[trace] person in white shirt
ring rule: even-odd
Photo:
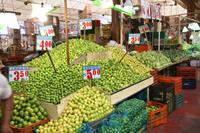
[[[7,79],[0,73],[0,102],[2,115],[2,119],[1,123],[2,121],[0,128],[0,133],[12,133],[12,131],[9,125],[12,109],[13,104],[13,100],[12,91],[10,87]]]

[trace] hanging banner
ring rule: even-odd
[[[141,0],[141,17],[145,19],[150,19],[151,17],[151,5],[148,1],[144,0]]]
[[[157,4],[151,4],[151,13],[152,17],[151,15],[152,19],[158,20],[162,20],[161,9],[161,5]]]
[[[84,80],[91,79],[99,79],[100,77],[100,66],[84,66],[83,69],[83,78]]]
[[[139,29],[140,33],[145,33],[150,32],[150,29],[148,25],[146,24],[142,26],[139,26]]]
[[[36,39],[36,50],[39,51],[52,50],[52,43],[53,45],[52,37],[50,36],[37,36]]]
[[[14,67],[9,67],[9,80],[10,82],[15,81],[28,80],[28,67],[22,66],[12,66]]]
[[[91,30],[92,28],[92,19],[81,19],[79,24],[80,28],[80,30]]]
[[[128,43],[131,44],[140,44],[140,34],[129,34]]]
[[[39,28],[40,30],[41,37],[42,36],[55,36],[55,34],[54,29],[52,25],[48,25],[50,26],[44,26]]]

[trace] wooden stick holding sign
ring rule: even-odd
[[[132,46],[130,47],[129,48],[126,52],[122,57],[119,62],[120,64],[122,61],[131,49],[133,48],[134,44],[140,44],[140,34],[129,34],[128,43],[128,44]]]
[[[56,73],[57,73],[56,69],[51,56],[48,49],[46,48],[47,53],[52,65],[55,72]]]

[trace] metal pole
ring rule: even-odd
[[[178,31],[178,42],[180,45],[181,41],[181,16],[179,16],[179,20]]]
[[[121,13],[120,22],[120,43],[122,46],[123,42],[123,15],[124,17],[123,13]],[[123,0],[120,0],[121,6],[123,4]]]
[[[70,57],[68,56],[70,56],[69,52],[69,48],[68,37],[68,17],[67,4],[67,0],[64,0],[64,9],[65,23],[66,37],[66,45],[67,59],[67,64],[70,65]]]

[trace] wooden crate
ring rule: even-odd
[[[61,114],[71,98],[72,96],[73,98],[73,94],[70,95],[66,97],[61,100],[60,104],[55,105],[55,104],[42,101],[40,101],[41,104],[44,109],[48,112],[50,120],[51,119],[57,119]]]
[[[13,133],[32,133],[34,128],[39,126],[42,125],[43,125],[49,122],[49,119],[46,119],[42,120],[29,126],[22,128],[18,128],[11,126],[11,130],[12,128]]]
[[[108,98],[111,102],[113,105],[118,103],[124,100],[140,91],[148,87],[153,84],[153,77],[151,77],[143,81],[131,86],[124,89],[122,89],[122,90],[112,94],[113,95],[108,96]]]

